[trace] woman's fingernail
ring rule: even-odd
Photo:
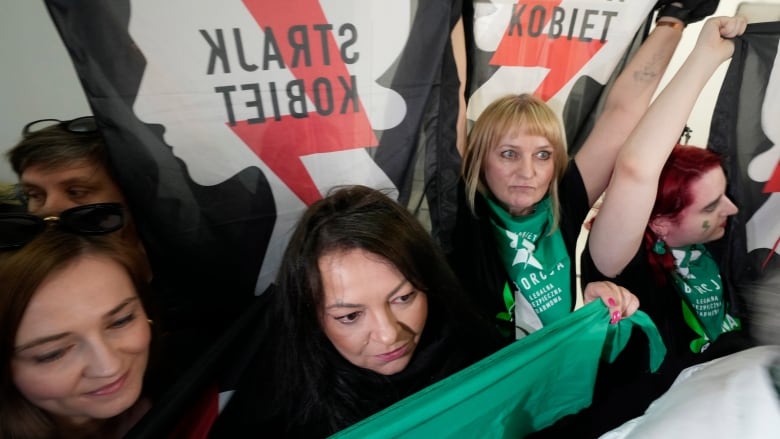
[[[608,305],[611,306],[616,306],[616,303],[614,299],[614,298],[609,297],[611,298],[608,298]]]
[[[611,324],[615,324],[620,320],[621,316],[621,315],[620,311],[617,311],[617,310],[612,313],[610,322]]]

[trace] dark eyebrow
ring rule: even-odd
[[[401,282],[388,293],[386,297],[389,298],[398,292],[404,285],[408,283],[408,281],[405,277]]]
[[[704,206],[702,210],[706,210],[711,209],[717,206],[722,198],[723,195],[719,195],[715,200],[705,206]]]
[[[335,308],[360,308],[364,306],[362,305],[338,302],[325,308],[327,310]],[[386,297],[390,297],[398,292],[408,281],[404,278],[403,280],[388,293]]]
[[[135,301],[137,301],[140,299],[136,296],[134,297],[128,298],[121,303],[117,306],[105,314],[108,316],[112,316],[117,314],[120,312],[130,304]]]
[[[94,187],[95,185],[92,181],[92,176],[87,177],[75,177],[64,180],[57,183],[58,186],[62,187],[66,187],[74,185],[78,185],[88,187]],[[24,190],[44,190],[41,186],[31,183],[22,181],[19,185]]]
[[[59,182],[58,184],[61,186],[66,186],[75,184],[86,185],[91,185],[93,180],[94,174],[87,176],[82,176],[70,178]]]
[[[358,308],[362,307],[361,305],[346,303],[340,302],[338,302],[334,304],[326,307],[325,309],[328,310],[336,308]]]
[[[35,339],[14,349],[14,352],[18,354],[23,351],[36,346],[54,341],[60,340],[71,334],[70,332],[66,332],[62,333],[54,334]],[[105,317],[112,317],[119,313],[133,302],[139,300],[138,297],[132,297],[125,300],[121,303],[107,312]]]
[[[66,337],[71,333],[67,332],[63,333],[55,334],[36,339],[30,342],[20,346],[16,347],[14,351],[16,355],[17,354],[23,351],[39,345],[62,339]]]

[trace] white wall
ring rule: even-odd
[[[50,18],[42,0],[1,0],[0,5],[0,91],[0,151],[3,155],[0,159],[0,182],[15,182],[16,178],[3,154],[20,140],[22,127],[29,121],[44,118],[70,119],[91,113],[82,89],[66,50]]]
[[[0,4],[0,58],[2,62],[0,73],[0,151],[5,152],[19,140],[21,128],[29,121],[42,118],[69,119],[91,113],[67,53],[46,10],[42,0],[3,0]],[[711,80],[695,109],[689,124],[693,131],[690,143],[704,146],[709,129],[709,121],[726,68],[725,63]],[[671,64],[666,78],[662,81],[662,85],[668,82],[668,77],[677,69],[693,46],[701,24],[697,23],[689,26]],[[717,15],[733,15],[742,0],[721,0]],[[14,182],[16,178],[3,156],[0,160],[0,182]],[[780,0],[764,0],[749,2],[780,5]],[[762,10],[763,17],[769,17]],[[780,19],[777,15],[771,19]]]
[[[699,98],[688,121],[688,125],[692,131],[688,143],[692,145],[706,146],[709,130],[711,116],[714,109],[721,85],[728,67],[727,61],[713,74]],[[721,0],[718,8],[713,15],[732,16],[739,8],[739,13],[748,17],[748,22],[771,21],[780,20],[780,0],[747,1],[735,0]],[[703,22],[690,24],[684,31],[683,37],[658,88],[656,95],[660,92],[679,68],[694,46],[702,26]],[[583,228],[577,244],[577,254],[581,253],[584,247],[588,232]]]
[[[699,98],[688,121],[688,125],[692,130],[691,137],[688,143],[692,145],[706,146],[709,130],[711,117],[721,85],[728,67],[727,61],[711,77],[705,89]],[[732,16],[740,9],[740,13],[747,16],[750,22],[780,20],[780,0],[757,0],[753,1],[731,0],[721,0],[718,8],[713,15]],[[684,31],[683,38],[674,55],[665,76],[662,80],[658,90],[659,92],[669,81],[693,48],[703,22],[690,24]]]

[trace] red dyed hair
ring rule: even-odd
[[[704,174],[717,167],[722,166],[721,157],[711,151],[700,147],[679,144],[674,147],[661,172],[655,202],[650,217],[651,221],[658,217],[666,217],[674,221],[684,208],[694,200],[691,191],[691,184],[699,179]],[[666,274],[674,269],[674,260],[668,248],[664,255],[659,255],[653,252],[653,248],[658,238],[648,225],[645,232],[644,240],[648,255],[649,262],[655,273],[657,282],[662,285],[666,283]]]

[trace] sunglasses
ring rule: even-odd
[[[119,203],[98,203],[78,206],[65,210],[58,216],[39,217],[31,214],[23,213],[12,213],[0,214],[0,250],[5,250],[21,248],[32,240],[49,226],[56,225],[62,229],[74,233],[84,235],[98,235],[110,233],[121,229],[124,225],[124,218],[122,208]]]
[[[94,116],[84,116],[66,121],[51,118],[41,119],[31,122],[24,126],[22,133],[25,136],[51,126],[58,125],[67,131],[73,133],[90,133],[98,131],[96,120]]]

